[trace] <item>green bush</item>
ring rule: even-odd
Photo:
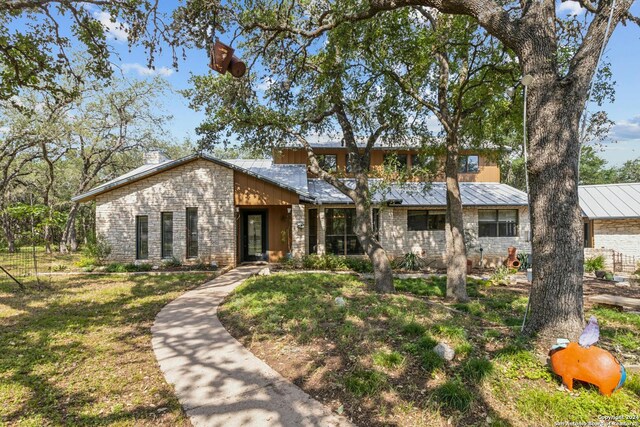
[[[102,236],[98,236],[88,242],[84,249],[84,252],[87,257],[92,258],[96,261],[96,265],[102,265],[111,252],[111,247]]]
[[[172,258],[164,260],[162,263],[162,267],[165,268],[176,268],[182,266],[182,264],[177,258],[173,257]]]
[[[127,271],[124,264],[116,262],[107,265],[105,271],[111,273],[122,273]]]
[[[137,272],[141,272],[150,271],[152,268],[151,264],[146,263],[140,264],[130,263],[124,264],[115,262],[107,265],[105,271],[107,272],[114,273]]]
[[[94,267],[98,264],[97,260],[95,258],[87,256],[83,256],[80,260],[76,262],[76,265],[81,268]]]
[[[373,272],[373,267],[371,263],[368,259],[361,257],[347,257],[330,254],[323,255],[311,254],[303,257],[301,261],[301,266],[306,269],[317,270],[343,271],[348,270],[352,270],[361,273]],[[291,260],[286,260],[283,264],[285,267],[297,268],[297,261]]]
[[[584,270],[587,272],[592,273],[598,270],[604,270],[605,266],[605,259],[603,255],[600,255],[595,257],[587,258],[584,263]]]
[[[373,273],[373,266],[371,262],[368,258],[354,257],[346,257],[344,261],[349,268],[349,269],[359,273]]]
[[[427,264],[425,260],[418,255],[412,252],[411,252],[404,255],[401,260],[397,264],[398,269],[413,271],[418,271],[426,267]]]

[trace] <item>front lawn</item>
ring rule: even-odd
[[[526,305],[526,293],[499,287],[486,287],[482,281],[471,280],[468,288],[473,302],[463,305],[443,306],[444,278],[396,280],[397,294],[380,295],[373,292],[355,276],[322,274],[280,274],[250,279],[231,295],[219,310],[224,325],[253,352],[289,379],[338,413],[343,413],[361,426],[390,425],[406,426],[459,425],[527,426],[536,425],[553,425],[557,422],[596,422],[603,416],[640,416],[640,377],[632,375],[624,389],[609,398],[602,397],[594,387],[577,385],[573,394],[561,390],[560,382],[537,357],[526,340],[520,339],[516,333]],[[626,363],[638,363],[639,348],[628,348],[640,338],[640,316],[599,309],[593,311],[601,321],[603,337],[602,345]],[[445,363],[431,350],[438,341],[447,341],[457,352],[452,363]],[[345,298],[344,307],[336,303],[335,297]]]
[[[14,286],[0,287],[0,418],[0,424],[33,426],[50,425],[189,425],[171,387],[166,383],[152,352],[150,328],[156,315],[162,307],[185,291],[203,283],[211,275],[201,274],[177,274],[173,275],[99,276],[54,277],[49,287],[35,291],[31,285],[27,293],[16,293]]]

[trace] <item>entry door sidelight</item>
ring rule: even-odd
[[[264,259],[267,251],[266,238],[266,216],[265,212],[245,212],[243,224],[243,260],[248,261],[255,261]]]

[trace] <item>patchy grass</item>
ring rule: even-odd
[[[526,297],[514,290],[486,286],[485,282],[470,280],[468,288],[472,301],[453,310],[442,305],[445,283],[443,278],[395,280],[398,294],[380,295],[370,290],[366,284],[349,275],[305,274],[286,274],[250,279],[229,296],[218,312],[225,326],[250,349],[285,376],[333,409],[344,413],[360,426],[400,425],[484,425],[509,426],[552,425],[557,422],[585,420],[598,421],[600,416],[640,414],[640,377],[631,374],[627,385],[611,398],[602,397],[593,386],[579,385],[572,394],[560,390],[560,381],[536,355],[527,341],[519,338],[516,332],[526,305]],[[630,349],[640,329],[640,316],[600,309],[592,311],[602,321],[603,345],[624,361],[626,356],[640,355],[638,349]],[[453,362],[444,362],[432,350],[438,341],[445,341],[457,351]],[[343,308],[334,303],[339,295],[347,302]],[[616,352],[617,344],[625,353]]]
[[[56,277],[44,290],[15,293],[12,287],[0,287],[0,420],[0,424],[21,425],[189,425],[171,387],[164,380],[152,351],[150,328],[157,313],[162,307],[185,291],[203,283],[209,276],[201,274],[162,275]]]

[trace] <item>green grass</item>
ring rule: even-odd
[[[610,399],[601,395],[591,387],[576,387],[575,397],[557,390],[561,382],[536,355],[529,340],[519,338],[512,326],[519,325],[527,301],[522,294],[502,288],[484,286],[484,281],[470,281],[468,288],[473,295],[471,302],[452,311],[432,302],[444,299],[444,278],[394,280],[399,294],[379,295],[354,276],[318,274],[278,274],[250,279],[229,296],[220,309],[220,318],[228,329],[249,347],[266,354],[280,354],[268,360],[278,364],[286,354],[288,367],[283,373],[312,394],[324,396],[339,407],[359,425],[441,425],[452,421],[454,425],[476,425],[490,415],[490,425],[550,425],[566,419],[560,406],[574,410],[580,419],[602,415],[640,414],[640,380],[637,375],[630,374],[627,385]],[[639,329],[640,316],[597,309],[605,348],[634,345]],[[438,341],[445,341],[457,351],[452,362],[444,362],[433,350]],[[339,296],[345,299],[346,307],[338,307],[334,301]],[[638,348],[628,351],[639,355]]]
[[[164,380],[152,351],[150,328],[156,315],[162,307],[185,291],[203,282],[209,276],[192,274],[166,276],[84,276],[56,277],[46,289],[17,293],[8,287],[0,287],[0,410],[0,424],[19,425],[188,425],[187,420],[170,386]]]

